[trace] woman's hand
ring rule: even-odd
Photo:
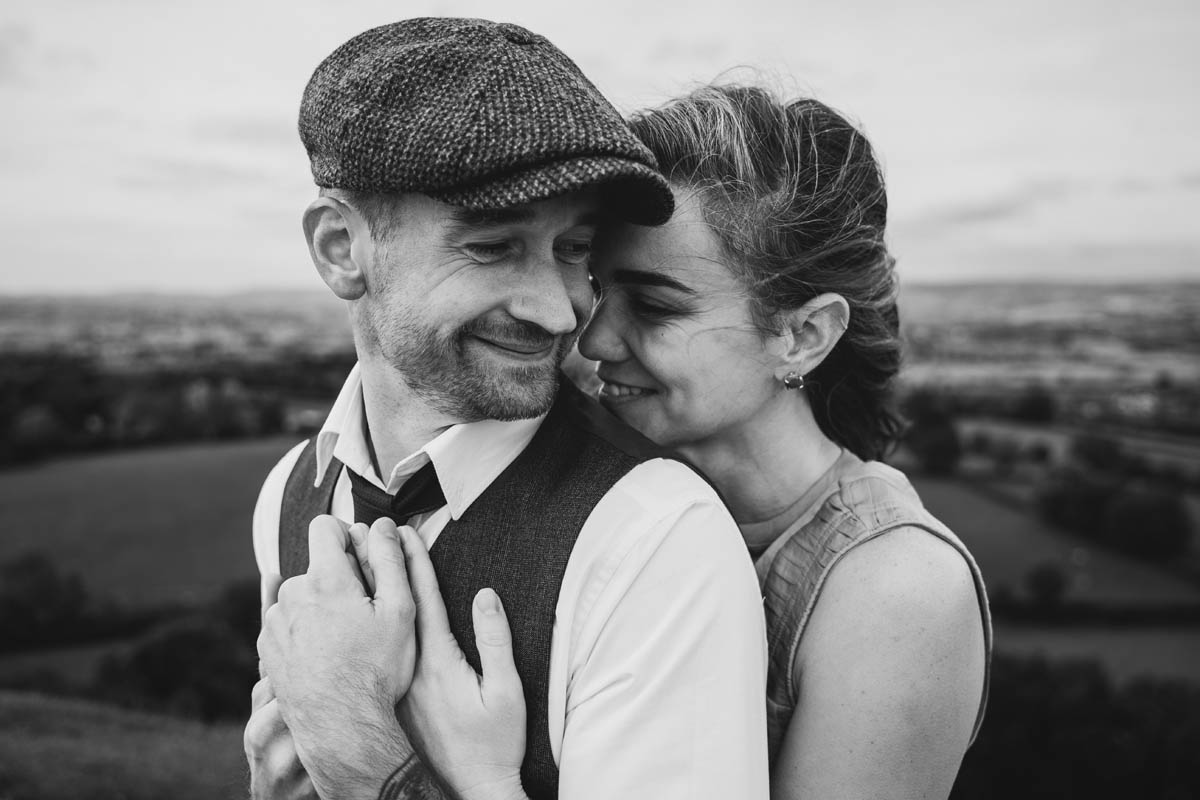
[[[253,800],[319,800],[315,789],[298,757],[293,739],[284,722],[268,678],[264,677],[255,685],[252,694],[252,713],[244,732],[244,747],[250,770],[250,795]]]
[[[432,563],[422,541],[412,528],[401,527],[400,536],[416,608],[419,654],[411,686],[398,707],[401,723],[425,764],[435,771],[453,793],[465,800],[507,800],[525,797],[519,774],[525,751],[526,711],[521,683],[513,659],[511,634],[500,599],[492,589],[483,589],[475,596],[473,608],[474,631],[483,674],[478,676],[467,661],[452,634]]]

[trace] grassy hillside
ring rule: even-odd
[[[49,552],[65,569],[79,573],[91,591],[133,604],[196,603],[207,601],[231,581],[256,575],[250,536],[250,519],[260,485],[274,462],[296,442],[290,437],[247,442],[175,446],[64,459],[27,469],[0,472],[0,561],[31,549]]]
[[[0,691],[0,798],[7,800],[148,800],[226,800],[246,795],[247,778],[241,740],[242,725],[207,726],[183,720],[117,709],[88,702]]]

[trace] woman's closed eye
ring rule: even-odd
[[[637,316],[648,321],[663,321],[683,316],[686,312],[680,309],[659,303],[638,295],[633,295],[630,299],[630,309]]]

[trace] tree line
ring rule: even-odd
[[[109,369],[93,358],[54,352],[0,354],[0,465],[25,463],[65,453],[176,442],[243,438],[274,434],[287,430],[286,404],[293,398],[333,397],[354,361],[353,353],[322,355],[284,353],[271,363],[207,360],[146,369]]]

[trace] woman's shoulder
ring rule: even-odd
[[[877,519],[881,506],[893,509],[898,515],[923,516],[927,514],[914,488],[904,473],[889,465],[876,461],[863,461],[855,459],[842,470],[837,483],[837,490],[826,500],[868,521]]]
[[[914,626],[955,626],[966,623],[979,627],[980,608],[975,565],[967,549],[952,531],[926,510],[904,473],[880,462],[866,461],[846,474],[826,503],[834,510],[821,516],[837,528],[841,541],[836,556],[828,563],[813,613],[818,616],[822,606],[852,615],[858,625],[866,624],[892,633]]]
[[[891,668],[927,666],[930,659],[953,657],[967,664],[986,659],[983,612],[971,566],[957,548],[925,528],[905,525],[862,543],[844,554],[827,576],[798,649],[794,670],[799,674],[819,660],[847,665],[866,659],[889,664]]]
[[[919,610],[934,612],[943,609],[946,601],[955,599],[975,602],[975,587],[971,567],[958,547],[925,527],[910,524],[894,527],[847,550],[830,571],[822,594],[837,601],[858,601],[889,609],[896,614],[907,614]]]
[[[909,612],[927,605],[932,612],[944,607],[945,602],[955,599],[974,605],[977,599],[977,567],[962,540],[924,507],[915,489],[902,472],[881,462],[867,461],[845,476],[829,502],[842,510],[845,545],[829,572],[823,592],[864,596]]]
[[[944,539],[960,550],[964,549],[953,533],[928,512],[903,473],[880,462],[862,461],[847,453],[839,460],[822,491],[789,531],[767,550],[760,563],[761,573],[767,581],[791,587],[788,591],[799,599],[810,594],[813,601],[831,568],[851,551],[876,538],[909,528],[923,528]]]
[[[977,621],[980,615],[980,583],[977,567],[964,545],[949,529],[926,510],[903,473],[882,463],[855,460],[839,473],[835,484],[812,515],[760,564],[769,626],[784,627],[778,634],[791,645],[792,657],[814,615],[823,608],[876,609],[884,618],[897,615],[907,618],[959,608],[968,609]]]

